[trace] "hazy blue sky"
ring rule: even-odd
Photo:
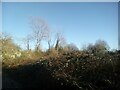
[[[11,34],[15,40],[16,43],[23,44],[21,38],[25,37],[31,30],[29,23],[29,17],[32,16],[39,16],[46,20],[53,31],[54,32],[58,30],[61,30],[65,37],[68,43],[74,43],[79,47],[77,48],[81,48],[83,44],[94,43],[96,40],[101,39],[107,41],[107,42],[111,48],[115,48],[115,50],[118,46],[118,3],[116,2],[112,2],[104,3],[106,2],[100,3],[96,2],[95,4],[94,2],[88,3],[81,3],[83,2],[75,3],[50,3],[14,3],[10,2],[12,3],[4,3],[2,4],[3,10],[3,31],[7,32]],[[47,45],[47,43],[43,43],[42,47],[45,48]]]

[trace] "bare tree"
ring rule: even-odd
[[[100,52],[98,53],[103,53],[103,54],[109,50],[110,48],[106,41],[102,40],[98,39],[100,40],[97,40],[94,46],[96,50],[96,53]]]
[[[32,33],[33,37],[36,41],[36,49],[39,53],[41,41],[47,37],[48,37],[49,32],[49,28],[47,22],[41,18],[39,17],[31,17],[30,20],[30,24],[33,31]]]
[[[108,51],[110,47],[108,45],[106,41],[102,40],[101,41],[100,39],[96,41],[95,44],[90,44],[86,47],[86,51],[90,52],[88,53],[100,54],[104,54]]]
[[[67,45],[68,51],[78,51],[79,50],[77,46],[73,43],[71,43]]]
[[[58,32],[56,34],[56,38],[57,38],[55,46],[55,50],[57,50],[65,44],[66,44],[66,41],[62,33]]]
[[[48,44],[48,48],[50,51],[51,47],[51,37],[49,33],[47,39],[46,37]]]
[[[24,41],[26,45],[27,50],[30,50],[30,40],[32,40],[32,39],[31,35],[27,35],[24,39]]]
[[[48,50],[52,49],[51,48],[51,39],[52,33],[50,28],[47,24],[48,28],[48,30],[47,30],[45,39],[47,42],[48,46]]]

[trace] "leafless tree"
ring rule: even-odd
[[[55,50],[57,50],[61,47],[65,45],[63,44],[66,44],[66,41],[62,33],[61,32],[57,32],[56,35],[56,40],[57,38],[55,46]]]
[[[71,43],[67,45],[68,51],[78,51],[79,50],[77,46],[73,43]]]
[[[50,30],[46,21],[39,17],[31,17],[30,20],[30,24],[33,31],[32,33],[33,37],[36,41],[36,49],[39,53],[41,41],[46,38],[47,38],[49,34],[49,30]],[[50,45],[50,40],[48,40],[49,42]]]
[[[109,49],[110,48],[107,43],[106,41],[102,40],[100,40],[100,39],[96,41],[95,44],[90,44],[86,47],[86,51],[88,51],[90,53],[98,54],[102,54],[106,53]]]
[[[48,44],[48,48],[50,51],[51,47],[51,33],[48,33],[48,35],[46,39]]]
[[[30,50],[30,40],[32,40],[32,39],[31,35],[27,35],[24,39],[24,41],[26,45],[27,50]]]

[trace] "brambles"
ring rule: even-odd
[[[60,49],[56,50],[54,47],[45,52],[41,51],[37,52],[34,50],[21,50],[17,45],[13,43],[12,39],[8,37],[7,37],[2,40],[3,39],[0,39],[3,44],[2,54],[4,57],[2,69],[3,72],[3,88],[9,87],[10,83],[4,80],[10,80],[13,84],[13,88],[38,88],[47,90],[50,89],[56,89],[60,90],[64,89],[81,90],[119,90],[120,88],[120,52],[118,51],[108,51],[107,46],[105,42],[100,42],[92,46],[87,46],[89,47],[85,50],[81,51],[77,49],[77,47],[73,44],[68,47],[68,48],[64,47]],[[7,82],[8,86],[4,86]],[[4,41],[5,43],[2,42]]]
[[[35,62],[33,63],[28,63],[14,67],[3,68],[3,73],[7,73],[12,79],[17,81],[19,83],[24,87],[32,87],[43,88],[48,89],[48,87],[53,89],[57,88],[61,89],[66,88],[66,89],[71,88],[73,88],[73,90],[87,90],[85,89],[92,90],[97,90],[95,89],[104,90],[109,90],[107,89],[115,90],[119,90],[120,86],[119,88],[120,82],[119,83],[120,77],[120,71],[119,73],[120,63],[119,59],[120,57],[120,53],[115,53],[112,55],[111,55],[108,53],[106,54],[102,57],[94,55],[76,51],[76,52],[72,53],[74,52],[59,54],[58,53],[56,57],[52,56],[48,57],[46,56],[41,58]],[[30,84],[29,81],[31,81],[32,78],[32,82]],[[45,86],[43,87],[39,86],[41,85]],[[17,79],[18,77],[19,79],[19,80]],[[29,85],[29,84],[32,85],[30,86]]]

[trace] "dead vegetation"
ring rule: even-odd
[[[113,54],[107,53],[102,56],[98,56],[93,54],[89,54],[81,51],[75,51],[77,52],[62,53],[53,55],[51,54],[48,55],[44,54],[43,57],[42,57],[37,60],[29,60],[24,63],[25,62],[23,60],[22,59],[20,64],[18,59],[14,64],[13,63],[9,63],[9,65],[3,67],[3,77],[4,79],[4,74],[15,81],[20,84],[20,87],[18,88],[39,88],[47,90],[48,88],[51,89],[60,89],[58,90],[65,89],[70,89],[70,88],[74,90],[119,90],[120,88],[120,63],[119,59],[120,57],[120,53],[116,52],[113,52]],[[13,66],[16,64],[18,64],[19,62],[19,65]]]

